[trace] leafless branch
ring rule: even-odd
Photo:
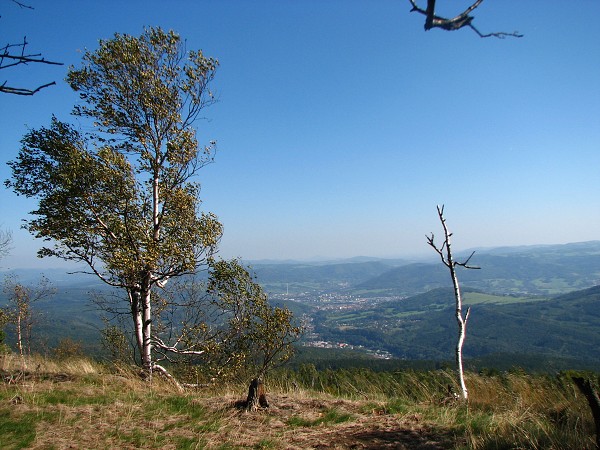
[[[152,341],[155,346],[161,349],[166,352],[170,352],[181,355],[188,355],[199,356],[205,354],[205,350],[195,350],[185,349],[185,350],[177,348],[176,346],[172,346],[165,343],[159,338],[157,336],[153,336]]]
[[[32,54],[25,53],[28,45],[27,38],[23,36],[23,42],[16,44],[7,44],[0,49],[0,70],[10,68],[21,65],[26,65],[30,63],[54,65],[64,65],[61,63],[47,60],[42,57],[40,53]],[[44,88],[57,84],[54,82],[47,83],[31,89],[11,86],[7,85],[8,81],[4,81],[0,86],[0,93],[4,93],[17,95],[32,96]],[[22,8],[34,9],[33,8],[18,1],[14,0],[12,1]]]
[[[520,38],[524,36],[524,35],[519,33],[515,31],[511,33],[507,32],[495,32],[484,34],[479,31],[476,27],[469,23],[469,27],[481,37],[481,38],[494,37],[501,39],[503,39],[507,37],[515,37]]]
[[[169,371],[162,366],[158,364],[153,364],[152,369],[153,370],[159,372],[175,385],[177,389],[181,392],[184,392],[184,388],[182,384],[177,381]]]
[[[449,242],[452,235],[448,230],[444,216],[444,205],[441,206],[437,206],[438,217],[443,227],[445,239],[439,248],[435,243],[435,237],[433,233],[426,235],[427,242],[439,255],[443,264],[450,268],[452,265],[452,268],[459,266],[469,269],[481,269],[480,267],[468,265],[476,251],[473,251],[469,257],[463,262],[454,261],[450,252],[449,246]]]
[[[427,6],[425,10],[417,5],[416,0],[409,0],[412,6],[411,12],[417,12],[425,16],[426,18],[424,27],[426,31],[436,27],[448,31],[453,31],[458,30],[464,27],[469,27],[482,38],[495,37],[502,39],[506,37],[522,37],[523,35],[516,32],[510,33],[504,32],[482,33],[475,27],[471,24],[475,17],[470,15],[476,8],[480,6],[483,0],[477,0],[473,3],[461,13],[452,18],[446,18],[435,15],[435,8],[436,0],[427,0]]]
[[[13,0],[11,1],[20,7],[20,8],[29,9],[33,10],[35,8],[31,7],[33,6],[27,5],[17,0]]]
[[[456,265],[469,269],[481,269],[481,267],[477,266],[471,266],[468,264],[471,259],[475,253],[475,251],[473,251],[469,257],[463,262],[455,262]]]
[[[5,81],[0,87],[0,93],[5,93],[17,95],[27,96],[31,96],[35,94],[41,90],[45,88],[56,84],[56,82],[51,82],[40,86],[34,89],[18,88],[7,86]]]
[[[7,231],[0,229],[0,259],[7,255],[10,251],[11,249],[12,237],[12,233],[9,231]]]

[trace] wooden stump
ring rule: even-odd
[[[259,407],[268,408],[269,406],[265,393],[263,381],[259,378],[256,378],[251,381],[246,402],[246,409],[250,411],[256,411]]]

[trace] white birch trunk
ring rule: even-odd
[[[22,332],[21,320],[22,318],[22,311],[20,306],[18,307],[17,316],[16,330],[17,336],[17,347],[19,351],[20,356],[23,356]]]
[[[134,325],[134,330],[136,341],[137,346],[140,351],[140,355],[144,355],[142,351],[143,347],[143,341],[144,341],[142,332],[143,328],[143,318],[140,307],[140,293],[137,291],[130,291],[129,294],[130,305],[131,309],[131,313]],[[143,356],[142,357],[142,362],[143,364]]]
[[[428,243],[440,256],[442,261],[449,269],[453,284],[456,305],[455,310],[455,314],[458,326],[458,337],[455,351],[456,363],[456,368],[461,389],[461,396],[463,400],[468,400],[468,392],[464,378],[462,349],[466,336],[466,328],[470,312],[470,307],[463,318],[462,310],[462,301],[460,288],[456,272],[456,266],[457,264],[466,268],[473,269],[480,268],[467,265],[471,257],[470,257],[463,263],[458,263],[453,260],[451,249],[451,234],[448,230],[445,219],[443,215],[443,207],[437,206],[438,215],[443,227],[444,233],[444,242],[441,247],[437,247],[434,242],[434,234],[427,238]]]
[[[465,317],[463,319],[462,310],[462,300],[459,285],[454,270],[452,270],[453,274],[454,289],[456,302],[456,318],[458,326],[458,338],[456,348],[456,359],[457,371],[461,388],[461,395],[464,400],[468,400],[468,393],[464,377],[462,351],[463,346],[466,336],[466,328],[468,317],[470,312],[470,308],[468,309]]]
[[[451,250],[450,233],[448,232],[444,219],[442,222],[444,227],[448,266],[451,274],[453,284],[456,307],[456,318],[458,326],[458,338],[456,348],[456,360],[457,372],[461,389],[461,395],[464,400],[468,400],[468,392],[464,378],[463,362],[462,357],[462,349],[466,335],[466,325],[469,311],[464,319],[462,313],[462,301],[459,283],[456,273],[455,263],[452,256]]]
[[[147,376],[151,379],[153,364],[152,358],[151,323],[152,323],[150,297],[150,291],[149,288],[144,291],[140,292],[136,290],[129,293],[129,297],[131,308],[131,312],[134,324],[134,329],[136,341],[140,354],[142,367]]]
[[[151,335],[152,329],[151,298],[150,291],[149,289],[144,292],[141,300],[142,304],[142,348],[141,346],[143,368],[150,380],[152,379],[153,360],[152,359],[152,344]]]

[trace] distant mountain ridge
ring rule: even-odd
[[[458,269],[458,276],[461,284],[488,292],[502,294],[525,294],[552,295],[582,289],[600,284],[600,240],[591,242],[560,245],[494,249],[486,253],[475,253],[469,264],[481,267],[477,270]],[[398,295],[410,295],[449,285],[447,269],[440,263],[434,264],[417,263],[394,268],[372,279],[354,286],[358,290],[376,290]]]
[[[428,259],[391,259],[360,256],[346,259],[323,261],[262,261],[246,262],[255,275],[258,282],[273,292],[308,288],[315,289],[336,289],[344,288],[351,292],[367,295],[371,293],[379,295],[412,295],[448,285],[448,276],[444,267],[433,253]],[[556,245],[538,245],[476,249],[471,263],[481,266],[481,270],[463,270],[459,272],[460,281],[466,286],[500,294],[523,293],[544,295],[563,293],[600,284],[600,240]],[[93,275],[69,274],[67,269],[20,269],[0,272],[5,275],[11,273],[16,274],[21,282],[35,283],[42,274],[59,286],[79,285],[102,286],[101,282]],[[471,249],[456,254],[457,259],[468,257]]]
[[[466,286],[494,293],[552,295],[587,288],[600,283],[600,240],[568,244],[493,248],[477,251],[470,262],[474,265],[481,266],[481,270],[459,270],[459,280]],[[439,261],[432,258],[429,263],[398,259],[392,260],[383,259],[359,262],[351,259],[330,264],[319,263],[257,264],[252,266],[258,281],[274,291],[292,288],[296,289],[311,288],[329,289],[344,286],[350,292],[363,295],[384,295],[407,296],[447,286],[449,281],[447,270]],[[456,255],[458,260],[467,257],[471,252],[461,252]]]

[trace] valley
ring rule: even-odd
[[[291,262],[278,264],[254,262],[249,265],[273,304],[286,306],[305,325],[306,331],[300,344],[299,358],[314,358],[318,350],[325,360],[344,358],[358,360],[364,358],[383,361],[452,361],[456,330],[450,279],[438,261],[378,260],[362,258],[355,260],[313,263]],[[479,250],[472,261],[483,269],[459,272],[465,307],[472,307],[464,352],[467,360],[479,367],[488,366],[508,367],[515,365],[542,369],[546,367],[594,369],[600,368],[600,356],[596,350],[600,344],[600,241],[567,245]],[[42,348],[52,349],[64,336],[79,342],[92,354],[101,354],[100,333],[104,326],[101,314],[92,300],[100,295],[109,295],[109,290],[91,276],[61,275],[56,270],[45,273],[58,290],[53,298],[45,299],[34,306],[38,314],[35,337]],[[32,282],[41,274],[29,271],[15,274],[26,282]]]

